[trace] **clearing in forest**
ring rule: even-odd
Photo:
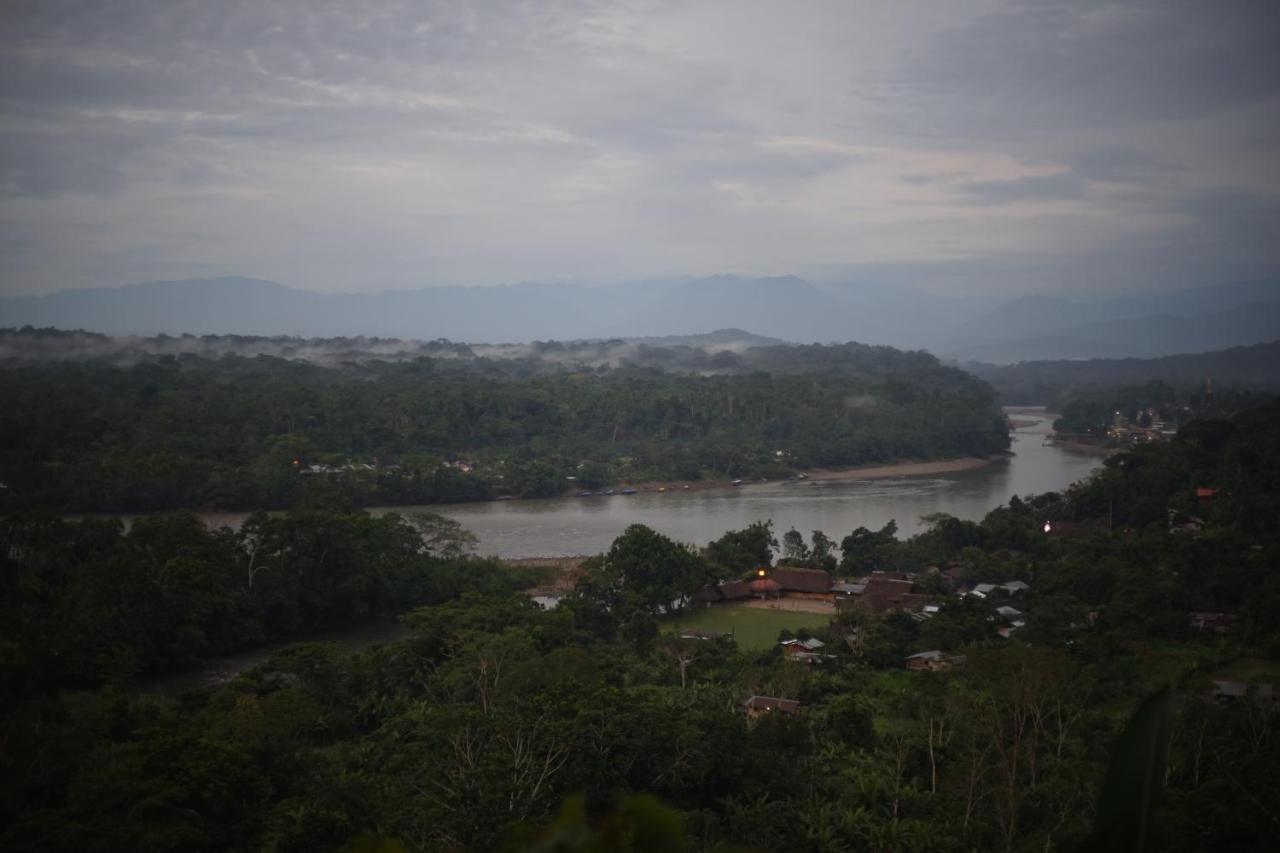
[[[778,642],[779,633],[785,629],[794,632],[801,628],[815,629],[825,627],[830,619],[829,615],[795,611],[767,610],[739,605],[723,605],[688,611],[664,624],[664,630],[693,629],[734,633],[739,648],[750,651],[765,650]]]

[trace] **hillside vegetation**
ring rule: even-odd
[[[1008,446],[1008,435],[993,393],[987,385],[929,355],[861,345],[769,347],[711,353],[701,347],[637,345],[642,363],[599,364],[597,344],[587,344],[590,358],[574,359],[571,344],[538,344],[517,357],[484,358],[460,345],[437,342],[437,356],[381,361],[376,350],[352,361],[318,363],[264,356],[153,355],[135,340],[126,362],[113,355],[68,363],[9,359],[1,369],[0,474],[6,506],[109,511],[287,506],[315,483],[336,484],[359,503],[420,503],[482,499],[498,495],[543,496],[624,481],[779,476],[801,468],[995,454]],[[298,349],[322,348],[323,342],[297,341]]]

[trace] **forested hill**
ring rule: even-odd
[[[1237,387],[1248,390],[1271,391],[1280,390],[1280,340],[1259,344],[1201,353],[1191,353],[1148,359],[1110,359],[1027,361],[1011,365],[967,363],[965,369],[992,384],[1007,404],[1053,404],[1064,392],[1092,388],[1137,384],[1159,381],[1179,389],[1201,387],[1209,378],[1218,388]]]
[[[597,366],[565,355],[575,345],[541,344],[518,357],[482,358],[461,345],[438,343],[441,356],[386,362],[373,357],[332,365],[270,357],[149,355],[139,346],[126,367],[109,359],[72,362],[5,360],[0,367],[0,477],[4,506],[113,511],[177,508],[265,508],[287,506],[314,484],[338,484],[361,503],[419,503],[482,499],[503,495],[540,496],[639,480],[778,476],[809,467],[992,454],[1008,447],[1005,423],[990,386],[925,354],[858,345],[759,348],[713,353],[691,346],[634,348],[644,364],[670,363],[669,372],[621,360]]]

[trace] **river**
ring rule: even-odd
[[[950,474],[862,480],[791,481],[745,485],[731,489],[485,503],[377,508],[372,512],[437,512],[455,519],[478,536],[480,553],[505,557],[578,555],[603,552],[628,524],[643,523],[679,541],[702,544],[757,520],[772,519],[779,534],[793,526],[806,533],[819,528],[837,541],[859,526],[876,529],[895,519],[901,538],[921,530],[920,516],[941,512],[976,521],[1012,496],[1056,491],[1086,476],[1099,465],[1102,456],[1043,444],[1053,418],[1042,411],[1010,410],[1015,421],[1029,423],[1014,430],[1010,459],[982,468]],[[184,688],[214,686],[263,660],[283,643],[213,661],[188,671],[157,676],[144,683],[143,689],[176,692]],[[315,639],[333,640],[351,648],[400,638],[405,629],[393,623],[377,623],[323,634]],[[203,517],[211,525],[238,526],[246,513],[205,513]]]
[[[778,535],[793,526],[807,534],[819,528],[837,541],[860,525],[874,530],[895,519],[902,538],[922,530],[921,516],[942,512],[967,520],[977,520],[1012,496],[1056,491],[1086,476],[1101,463],[1101,456],[1042,444],[1051,431],[1052,417],[1043,412],[1011,411],[1015,421],[1035,421],[1034,425],[1019,427],[1012,436],[1012,457],[983,468],[949,474],[866,480],[784,481],[745,485],[731,489],[519,501],[423,507],[455,519],[479,538],[479,552],[506,557],[578,555],[603,552],[628,524],[642,523],[676,540],[700,545],[757,520],[772,519]]]
[[[983,468],[941,475],[908,476],[870,480],[795,480],[748,484],[733,489],[655,492],[583,498],[573,497],[413,507],[380,507],[371,512],[435,512],[453,518],[478,537],[480,554],[512,558],[580,555],[603,552],[628,525],[642,523],[680,542],[702,545],[729,530],[742,528],[754,521],[772,519],[778,535],[793,526],[807,534],[819,528],[837,541],[860,525],[874,530],[895,519],[902,538],[922,530],[921,516],[940,512],[975,521],[1011,497],[1056,491],[1084,477],[1100,464],[1100,455],[1043,444],[1054,417],[1042,410],[1010,409],[1013,420],[1030,424],[1018,427],[1012,436],[1012,457]],[[205,513],[208,524],[237,526],[246,515],[242,513]]]

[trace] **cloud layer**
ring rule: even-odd
[[[1163,0],[1129,3],[958,0],[942,4],[569,2],[120,2],[9,2],[0,21],[0,123],[0,279],[6,292],[38,292],[139,280],[245,273],[324,291],[534,280],[608,281],[723,271],[818,274],[913,282],[929,288],[1047,289],[1182,286],[1280,274],[1280,18],[1271,2]]]

